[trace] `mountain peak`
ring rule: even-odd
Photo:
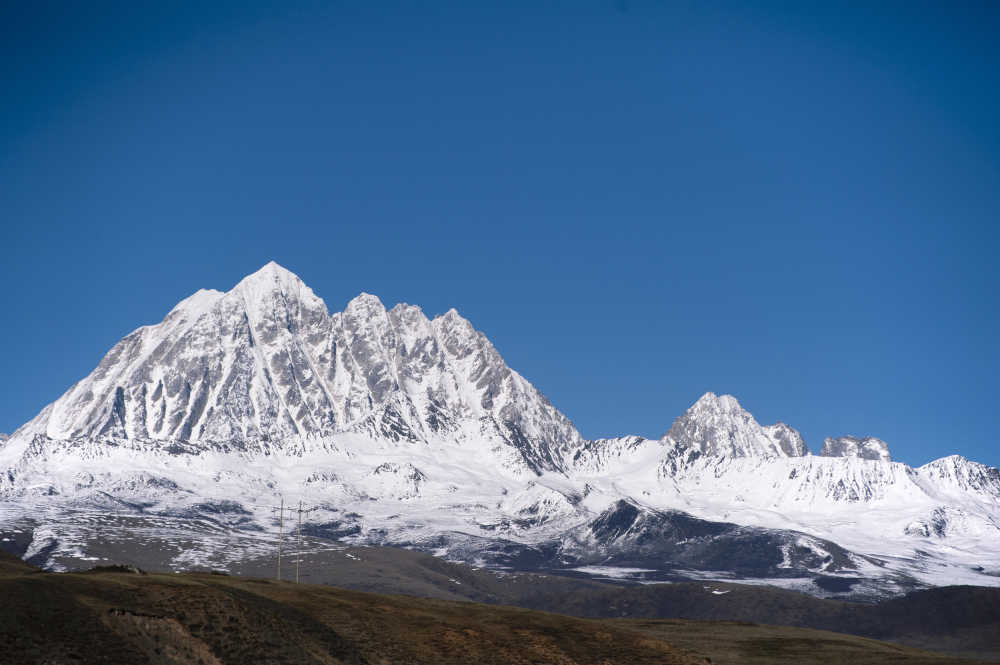
[[[298,279],[297,275],[293,273],[273,260],[271,260],[265,264],[252,275],[262,274],[283,276]]]
[[[345,313],[354,316],[360,316],[363,318],[370,318],[373,314],[386,314],[386,309],[380,298],[367,292],[363,292],[349,301],[345,309]]]
[[[718,395],[713,392],[706,392],[692,405],[692,409],[717,411],[729,413],[745,412],[739,402],[734,396],[727,394]]]
[[[260,335],[262,326],[269,330],[265,337],[270,337],[270,332],[277,328],[294,326],[304,318],[314,323],[328,316],[326,305],[298,276],[271,260],[255,272],[242,279],[225,297],[226,302],[235,308],[236,312],[245,312],[255,333]]]
[[[923,477],[928,479],[938,488],[946,491],[971,492],[984,497],[991,503],[1000,503],[1000,470],[968,459],[960,455],[955,454],[932,461],[918,468],[917,472]]]
[[[460,335],[464,337],[475,336],[477,332],[471,322],[461,316],[455,308],[451,308],[446,313],[436,316],[433,320],[433,324],[447,336]]]
[[[437,315],[433,320],[448,328],[453,329],[457,327],[472,330],[474,329],[470,321],[465,318],[453,307],[443,314]]]
[[[849,435],[835,438],[829,437],[824,440],[820,455],[830,457],[854,457],[871,460],[891,461],[890,451],[887,443],[875,437],[866,437],[860,438]]]
[[[264,286],[274,284],[290,285],[292,284],[296,285],[303,284],[302,280],[294,273],[285,268],[274,261],[270,261],[256,271],[246,276],[238,283],[236,288],[244,288],[256,286]]]
[[[489,441],[503,466],[514,473],[560,470],[564,455],[581,443],[578,431],[533,386],[510,369],[487,339],[453,310],[431,323],[417,306],[400,304],[389,313],[377,296],[362,292],[332,317],[322,300],[294,274],[273,261],[243,279],[228,292],[201,290],[184,300],[160,323],[135,330],[107,353],[95,370],[32,420],[25,432],[57,439],[89,438],[138,441],[153,445],[190,444],[243,446],[261,441],[282,442],[304,436],[332,436],[350,431],[392,441],[471,436]]]
[[[762,427],[764,431],[786,455],[799,457],[811,454],[810,453],[800,432],[793,427],[779,420],[776,424]]]
[[[978,464],[959,454],[952,454],[932,461],[918,468],[926,468],[924,467],[951,465]]]
[[[664,438],[696,449],[708,454],[738,457],[783,456],[801,456],[807,454],[808,450],[798,431],[782,423],[766,427],[760,425],[749,412],[744,409],[736,398],[729,394],[718,395],[708,391],[680,417],[676,420]]]

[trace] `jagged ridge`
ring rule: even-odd
[[[324,302],[290,272],[272,262],[225,293],[202,290],[177,305],[159,325],[141,327],[118,343],[92,372],[24,428],[23,434],[43,434],[52,439],[105,438],[200,443],[266,440],[279,441],[298,436],[327,436],[350,430],[398,440],[420,441],[457,432],[462,421],[474,421],[477,429],[516,449],[526,466],[536,472],[561,469],[564,452],[579,446],[580,434],[536,389],[506,365],[492,344],[453,309],[430,321],[417,306],[400,304],[387,311],[377,297],[363,293],[331,317]]]
[[[973,562],[1000,552],[1000,472],[953,455],[916,469],[891,460],[886,443],[872,437],[827,439],[819,456],[812,456],[799,432],[785,423],[763,426],[731,396],[706,393],[657,441],[634,436],[589,441],[525,379],[508,367],[488,339],[454,310],[429,320],[417,306],[401,304],[387,310],[375,295],[361,294],[336,314],[293,274],[272,262],[226,292],[201,290],[176,306],[159,325],[141,327],[117,344],[93,371],[0,446],[0,495],[28,510],[42,495],[68,508],[83,505],[185,516],[224,515],[268,529],[273,516],[252,507],[260,498],[293,492],[315,506],[304,527],[312,533],[422,547],[471,560],[581,563],[666,560],[667,556],[718,562],[743,547],[760,548],[767,563],[751,570],[812,574],[818,551],[930,558],[945,573],[935,573],[924,560],[879,572],[881,558],[837,556],[892,580],[913,573],[926,582],[967,573]],[[593,526],[634,513],[633,537],[610,536]],[[692,519],[710,541],[680,542]],[[30,552],[50,552],[58,537],[35,537]],[[972,580],[996,571],[972,570]]]

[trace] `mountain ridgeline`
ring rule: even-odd
[[[538,390],[505,363],[490,341],[454,310],[430,319],[416,306],[401,304],[387,310],[377,297],[363,293],[335,314],[298,277],[272,262],[225,292],[202,290],[179,303],[159,324],[139,328],[114,346],[91,373],[0,444],[0,508],[10,516],[10,542],[24,542],[23,555],[49,567],[69,567],[94,544],[90,518],[66,519],[82,510],[110,510],[154,520],[164,535],[172,531],[165,519],[206,519],[221,529],[268,534],[276,527],[271,506],[283,496],[309,504],[303,527],[311,535],[363,544],[400,545],[487,565],[639,579],[764,579],[819,594],[845,588],[860,595],[889,595],[943,583],[1000,585],[1000,471],[954,455],[915,469],[892,460],[887,445],[877,438],[827,438],[819,455],[811,455],[800,433],[787,424],[761,425],[732,396],[707,393],[680,416],[660,440],[633,436],[588,441]],[[178,569],[207,562],[226,568],[226,555],[208,538],[161,563]]]
[[[473,420],[515,448],[533,471],[567,471],[566,457],[585,443],[570,421],[527,381],[508,367],[488,339],[453,309],[430,320],[418,307],[400,303],[388,311],[377,297],[364,293],[349,302],[345,310],[330,315],[324,302],[295,275],[273,262],[241,281],[228,293],[203,289],[177,305],[160,324],[141,327],[115,345],[91,374],[47,408],[25,428],[53,439],[105,438],[214,443],[277,441],[300,436],[330,436],[346,430],[413,441],[454,432],[458,421]],[[801,456],[810,454],[799,432],[784,423],[761,427],[732,396],[707,394],[675,421],[665,438],[712,455],[751,456]],[[826,438],[820,455],[890,460],[887,444],[877,438]]]
[[[328,436],[347,430],[409,442],[454,433],[459,421],[467,421],[518,451],[525,465],[535,471],[561,470],[564,453],[579,446],[582,439],[571,423],[528,382],[507,367],[491,343],[454,310],[429,320],[418,307],[401,304],[387,311],[377,297],[363,293],[331,317],[323,301],[296,276],[272,262],[225,293],[202,290],[178,304],[159,325],[141,327],[114,346],[89,377],[74,386],[27,427],[52,439],[102,438],[215,443],[281,441],[300,436]]]

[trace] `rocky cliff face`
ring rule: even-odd
[[[868,437],[860,438],[852,436],[844,436],[836,438],[825,438],[820,455],[831,457],[853,457],[870,460],[892,461],[888,446],[884,441],[874,437]]]

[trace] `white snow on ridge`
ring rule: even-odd
[[[402,304],[386,310],[377,297],[362,293],[337,314],[294,275],[272,262],[226,292],[201,290],[180,303],[158,324],[140,328],[115,345],[94,371],[0,445],[0,506],[6,514],[32,514],[42,505],[68,510],[86,506],[179,515],[230,502],[249,512],[245,517],[266,531],[274,527],[273,505],[281,499],[310,506],[303,519],[319,528],[339,529],[353,542],[420,543],[447,534],[531,544],[553,539],[590,522],[621,500],[649,510],[678,510],[706,520],[801,532],[883,562],[857,564],[869,575],[907,574],[928,584],[964,583],[1000,585],[1000,521],[1000,471],[954,455],[914,469],[891,459],[886,443],[872,437],[827,439],[822,455],[810,455],[799,432],[784,423],[762,426],[731,396],[706,393],[657,441],[634,436],[588,441],[523,377],[508,367],[487,338],[454,310],[429,320],[418,307]],[[599,575],[636,575],[644,569],[580,566]],[[40,552],[54,535],[42,527],[31,550]],[[817,557],[834,556],[802,541]]]

